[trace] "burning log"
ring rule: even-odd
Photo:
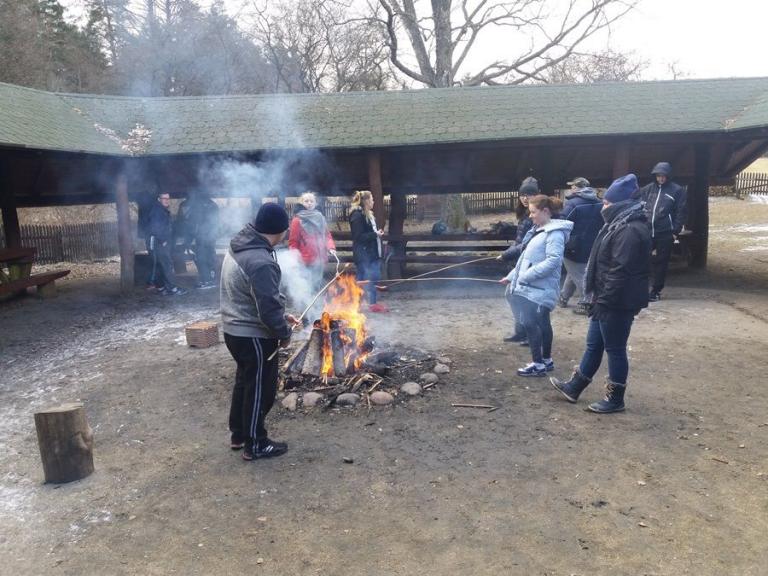
[[[301,372],[306,375],[310,375],[319,376],[323,362],[323,349],[324,333],[321,327],[314,327],[307,344],[306,353]]]
[[[333,373],[338,376],[346,374],[347,369],[347,365],[345,361],[345,347],[340,330],[337,329],[330,332],[331,349],[332,353],[333,369]]]
[[[298,347],[285,363],[283,367],[284,372],[289,373],[297,373],[301,372],[306,356],[309,344],[309,340],[308,340]]]

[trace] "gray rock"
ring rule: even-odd
[[[343,393],[338,396],[336,400],[336,404],[340,406],[355,406],[358,402],[360,397],[356,394],[352,393]]]
[[[324,398],[323,394],[315,392],[308,392],[303,395],[303,407],[314,407],[318,405]]]
[[[420,376],[420,380],[424,383],[427,384],[434,383],[438,382],[439,378],[436,374],[432,373],[425,373]]]
[[[449,357],[445,356],[442,356],[437,358],[437,362],[443,364],[449,365],[453,362],[452,361]]]
[[[405,394],[409,396],[416,396],[422,394],[422,388],[418,383],[414,382],[405,382],[401,387],[401,391]]]
[[[444,364],[439,363],[434,367],[433,372],[437,374],[446,374],[450,372],[450,367]]]
[[[382,406],[391,404],[394,400],[394,396],[388,392],[382,391],[375,391],[370,395],[370,399],[372,404]]]
[[[294,392],[287,394],[280,404],[286,409],[291,412],[295,411],[297,407],[298,398],[298,394]]]

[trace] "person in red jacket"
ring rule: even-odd
[[[324,216],[320,211],[316,209],[317,203],[315,194],[308,190],[300,198],[300,207],[291,221],[288,244],[290,249],[298,252],[300,260],[304,266],[310,294],[316,293],[320,288],[322,283],[324,268],[330,253],[335,255],[335,245]]]

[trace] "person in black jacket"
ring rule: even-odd
[[[570,402],[575,403],[582,392],[589,385],[600,366],[604,351],[608,359],[608,375],[605,399],[589,405],[588,409],[599,414],[625,410],[624,397],[629,369],[627,354],[627,343],[634,317],[648,305],[647,283],[649,275],[651,237],[641,203],[631,197],[637,192],[637,179],[633,173],[614,181],[605,193],[602,214],[605,222],[591,250],[585,280],[586,293],[591,294],[591,318],[586,340],[586,348],[580,364],[566,383],[551,377],[551,383]]]
[[[152,208],[149,215],[149,247],[152,258],[152,278],[155,284],[162,281],[159,291],[166,295],[184,295],[186,291],[176,286],[176,283],[171,254],[171,249],[173,240],[172,225],[170,210],[170,194],[161,192],[158,196],[155,204]]]
[[[566,195],[561,217],[573,222],[574,226],[565,248],[565,255],[563,261],[567,274],[560,293],[559,305],[566,308],[569,300],[575,292],[579,298],[579,304],[573,312],[586,315],[587,303],[583,289],[584,279],[588,258],[595,239],[603,224],[603,220],[601,214],[602,204],[586,178],[579,177],[568,183],[571,188],[570,192]]]
[[[533,226],[528,207],[530,198],[540,194],[538,182],[535,177],[527,177],[522,182],[518,191],[518,202],[516,208],[517,226],[515,243],[503,252],[496,259],[515,263],[520,255],[524,247],[524,240],[528,232]],[[528,342],[525,329],[520,319],[522,315],[520,310],[516,310],[515,300],[507,299],[513,314],[514,322],[514,332],[502,338],[506,342],[515,342],[522,346],[528,346]]]
[[[278,359],[276,353],[278,347],[288,347],[293,328],[299,321],[285,311],[285,297],[280,293],[281,271],[273,248],[284,239],[288,228],[289,218],[284,208],[274,203],[268,203],[261,206],[254,221],[250,223],[233,238],[222,265],[221,278],[220,304],[225,343],[237,366],[229,416],[232,450],[244,449],[242,459],[249,460],[279,456],[287,451],[287,444],[269,439],[264,420],[274,404],[278,380]]]
[[[670,180],[672,169],[670,164],[666,162],[659,162],[652,170],[654,181],[642,188],[639,192],[639,198],[643,202],[651,231],[653,256],[652,261],[652,280],[649,298],[651,302],[659,300],[663,289],[674,242],[685,224],[687,216],[687,205],[686,190]]]
[[[356,277],[358,281],[366,280],[365,289],[368,297],[369,311],[374,312],[388,312],[387,306],[377,302],[376,283],[381,278],[382,236],[384,231],[378,228],[372,211],[374,203],[372,195],[369,191],[357,191],[352,199],[349,221],[353,245],[353,258],[356,269]]]

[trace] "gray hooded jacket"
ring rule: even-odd
[[[285,298],[280,292],[281,271],[276,259],[274,250],[266,238],[256,231],[252,224],[248,225],[233,238],[222,265],[220,305],[224,333],[234,336],[263,338],[288,339],[292,332],[285,318]]]

